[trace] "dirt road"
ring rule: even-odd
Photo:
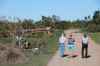
[[[99,53],[100,49],[100,46],[94,42],[90,37],[89,40],[89,50],[88,48],[89,52],[88,54],[91,56],[88,58],[81,58],[81,40],[82,34],[80,33],[73,33],[73,37],[74,37],[76,42],[77,48],[76,52],[75,52],[78,56],[74,58],[67,57],[67,56],[63,58],[59,56],[59,52],[58,50],[48,63],[47,66],[100,66],[100,51]],[[75,32],[75,30],[68,30],[66,31],[65,32],[67,38],[70,32]],[[65,53],[66,54],[69,52],[66,50]]]

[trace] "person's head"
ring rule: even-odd
[[[73,35],[72,34],[71,32],[69,36],[71,39]]]
[[[69,36],[72,37],[72,34]]]
[[[62,32],[61,37],[65,37],[65,34],[63,33]]]
[[[87,34],[84,34],[84,37],[87,37]]]
[[[69,37],[72,37],[73,35],[72,31],[69,35]]]

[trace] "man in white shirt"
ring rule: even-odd
[[[88,37],[85,33],[84,36],[82,38],[82,54],[81,52],[82,58],[87,58],[88,54]]]
[[[64,57],[65,45],[65,43],[66,39],[64,34],[62,34],[59,39],[59,46],[60,56],[63,57]]]

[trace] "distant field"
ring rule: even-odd
[[[96,32],[98,33],[94,33],[93,32],[92,37],[95,42],[100,44],[100,32]]]
[[[48,62],[49,60],[56,51],[58,47],[58,43],[57,45],[58,41],[58,38],[62,31],[63,30],[58,30],[60,31],[55,31],[53,35],[54,36],[52,36],[48,38],[45,39],[49,40],[46,42],[48,43],[47,46],[47,52],[49,53],[45,54],[35,55],[31,52],[30,51],[26,51],[25,54],[29,59],[30,60],[26,63],[22,64],[14,64],[16,65],[12,64],[0,64],[0,66],[45,66]],[[12,42],[12,38],[0,38],[0,43],[6,44],[7,43],[11,43]],[[31,42],[32,42],[32,38],[26,38]]]

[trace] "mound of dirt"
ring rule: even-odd
[[[26,59],[25,55],[21,50],[21,49],[10,46],[2,45],[0,45],[0,64],[14,64],[25,63],[27,58]]]

